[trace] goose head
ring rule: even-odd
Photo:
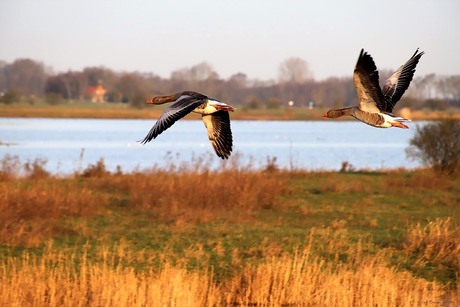
[[[346,112],[342,109],[335,110],[333,109],[331,110],[330,110],[324,114],[323,113],[322,117],[331,118],[337,118],[346,115]]]

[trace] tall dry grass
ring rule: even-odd
[[[51,178],[30,181],[21,179],[10,181],[0,181],[0,224],[0,242],[12,245],[23,245],[27,246],[38,245],[50,237],[66,231],[61,225],[62,220],[74,217],[86,217],[106,212],[109,195],[98,193],[86,187],[79,185],[76,181]]]
[[[276,205],[281,191],[286,183],[286,175],[275,171],[269,172],[225,164],[221,170],[210,170],[202,161],[192,166],[171,167],[167,169],[154,168],[148,171],[127,173],[112,173],[106,169],[102,159],[94,165],[90,165],[85,169],[74,174],[74,178],[58,178],[47,173],[41,161],[29,162],[22,166],[13,156],[3,160],[3,165],[0,169],[0,209],[3,213],[0,217],[0,242],[15,245],[37,245],[46,239],[63,232],[62,221],[74,217],[86,217],[109,213],[112,206],[122,206],[128,209],[148,212],[161,219],[177,223],[200,222],[223,219],[244,221],[250,219],[256,210],[263,208],[270,208]]]
[[[205,222],[221,218],[230,219],[235,218],[241,220],[249,218],[254,211],[263,208],[270,208],[278,204],[279,195],[286,184],[286,174],[278,173],[276,169],[255,170],[250,164],[241,166],[236,158],[233,162],[223,162],[218,170],[210,169],[206,163],[209,157],[204,156],[188,163],[178,165],[174,164],[173,157],[169,166],[165,168],[154,167],[149,170],[124,174],[112,175],[106,170],[102,162],[89,166],[81,175],[86,178],[85,185],[92,190],[111,192],[114,201],[123,203],[125,207],[150,212],[159,218],[177,222]]]
[[[92,256],[88,255],[89,245],[83,253],[73,250],[64,251],[53,248],[50,243],[42,256],[35,256],[26,252],[18,257],[9,256],[0,259],[0,305],[17,306],[287,306],[422,306],[432,304],[455,307],[459,301],[460,287],[453,289],[438,283],[415,277],[408,272],[390,265],[391,251],[383,251],[374,255],[364,255],[358,250],[351,255],[352,261],[340,263],[326,260],[315,252],[315,231],[311,231],[308,246],[293,253],[285,253],[279,256],[269,256],[263,263],[246,265],[242,270],[236,270],[233,275],[219,282],[214,280],[212,271],[189,270],[165,260],[161,268],[138,271],[126,264],[139,257],[139,253],[132,252],[122,243],[112,247],[99,247],[92,251]]]
[[[132,253],[126,251],[121,244],[111,253],[108,248],[100,248],[96,251],[96,255],[101,261],[95,262],[85,253],[68,253],[48,248],[41,257],[25,253],[19,258],[10,257],[3,259],[0,264],[0,306],[204,306],[208,305],[217,306],[217,302],[212,300],[217,296],[217,290],[211,279],[211,275],[206,272],[188,272],[184,269],[173,267],[166,263],[161,270],[148,270],[144,272],[137,272],[132,268],[123,266],[120,259],[135,257]]]
[[[293,255],[286,255],[278,259],[273,258],[265,264],[247,268],[241,274],[230,281],[228,290],[224,292],[225,301],[244,306],[355,306],[417,306],[428,300],[441,301],[447,293],[440,284],[413,277],[409,272],[399,272],[395,267],[390,267],[376,255],[363,259],[358,267],[343,265],[336,268],[318,257],[309,255],[309,249]]]
[[[132,201],[135,207],[153,212],[158,216],[164,219],[176,219],[198,221],[204,222],[224,217],[229,218],[228,214],[236,215],[235,218],[240,219],[248,218],[255,210],[273,207],[284,184],[279,176],[268,176],[261,172],[249,172],[231,170],[220,172],[186,173],[179,174],[162,172],[146,176],[141,180],[135,180],[129,181],[127,189],[131,195]]]
[[[451,218],[445,219],[437,219],[428,223],[426,226],[422,226],[418,223],[408,230],[406,242],[404,245],[404,250],[408,257],[416,258],[415,265],[419,267],[436,266],[442,266],[447,275],[458,282],[460,277],[460,228],[452,222]]]

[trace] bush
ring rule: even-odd
[[[62,98],[61,94],[53,93],[48,93],[45,98],[46,103],[50,105],[57,105],[61,103]]]
[[[448,107],[448,103],[447,105],[446,101],[439,99],[428,99],[424,102],[424,106],[429,109],[435,111],[443,111],[447,109]]]
[[[457,173],[460,169],[460,121],[451,119],[430,123],[422,127],[417,126],[415,135],[410,141],[410,146],[406,152],[409,157],[421,160],[423,164],[430,166],[437,172],[451,174]]]
[[[0,161],[0,182],[5,181],[12,180],[18,177],[20,173],[21,165],[19,157],[6,154]]]
[[[86,178],[93,177],[103,177],[109,175],[110,175],[110,171],[108,171],[105,165],[105,163],[103,157],[96,162],[96,164],[91,164],[85,169],[81,175],[83,177],[88,177]]]
[[[51,177],[51,174],[46,170],[46,166],[47,160],[46,160],[38,158],[33,161],[29,161],[24,164],[24,168],[26,173],[26,176],[31,179],[43,179]]]
[[[268,109],[279,109],[282,105],[282,101],[280,99],[273,97],[272,97],[267,100],[266,105]]]
[[[0,96],[0,102],[6,104],[11,104],[19,101],[20,99],[20,93],[16,90],[13,89],[8,91],[2,96]]]

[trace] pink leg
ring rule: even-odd
[[[404,129],[408,129],[410,128],[406,125],[400,122],[393,122],[392,121],[391,126],[400,128]]]

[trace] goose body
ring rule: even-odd
[[[358,106],[330,110],[322,117],[333,118],[349,115],[373,127],[384,128],[396,127],[406,129],[409,127],[402,122],[411,120],[397,116],[392,113],[394,107],[407,89],[414,75],[416,66],[424,52],[419,52],[417,49],[411,58],[404,64],[397,69],[386,81],[382,90],[379,84],[379,77],[377,68],[371,56],[362,49],[355,67],[353,77],[354,85],[356,89],[359,102]]]
[[[146,136],[140,143],[144,144],[151,141],[174,124],[175,122],[191,112],[201,114],[203,122],[207,131],[208,137],[216,153],[220,158],[225,159],[229,158],[233,145],[232,132],[231,132],[229,112],[233,112],[235,108],[227,104],[208,97],[200,93],[191,91],[185,91],[174,94],[165,96],[158,96],[146,101],[148,104],[157,104],[172,103],[165,110]]]

